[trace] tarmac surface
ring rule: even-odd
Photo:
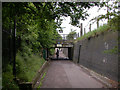
[[[83,69],[71,61],[67,60],[53,60],[55,61],[51,61],[46,74],[45,78],[43,80],[41,88],[104,88],[104,85],[94,78],[89,75],[88,73],[84,72],[84,70],[81,70]],[[62,53],[61,55],[63,55]]]

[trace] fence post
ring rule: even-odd
[[[79,34],[78,32],[78,36],[79,38]]]
[[[89,26],[89,32],[91,32],[91,23]]]
[[[86,34],[86,31],[84,27],[84,34]]]
[[[107,1],[107,14],[109,13],[109,9],[108,6],[109,6]],[[108,14],[108,23],[110,18],[110,17]]]
[[[83,31],[82,33],[83,29],[83,24],[81,22],[80,31],[80,36],[82,36],[82,35]]]
[[[97,18],[97,28],[99,28],[99,20]]]

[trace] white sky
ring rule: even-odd
[[[93,7],[88,10],[89,17],[84,21],[80,20],[80,23],[83,23],[83,31],[85,27],[86,28],[86,32],[90,31],[89,30],[89,26],[90,22],[89,21],[93,18],[101,14],[106,14],[107,13],[107,9],[108,8],[104,7],[100,10],[98,12],[98,7],[96,6]],[[66,27],[63,29],[63,33],[58,33],[61,34],[69,34],[70,31],[71,33],[71,29],[76,30],[77,34],[78,33],[80,32],[80,28],[76,27],[73,26],[69,24],[70,22],[70,17],[63,17],[64,19],[62,24],[61,27]],[[97,28],[97,26],[96,21],[95,23],[91,25],[91,30],[93,30]],[[105,23],[107,23],[107,20],[105,20],[103,21],[105,22],[101,21],[99,23],[100,26],[104,24]]]

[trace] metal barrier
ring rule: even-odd
[[[12,36],[11,29],[10,31],[2,30],[2,62],[3,66],[2,64],[3,68],[7,63],[7,62],[12,63],[12,59],[13,53],[12,54],[13,50],[12,52],[13,48],[12,45],[13,47]]]

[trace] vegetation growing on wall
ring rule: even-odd
[[[98,28],[92,31],[87,33],[81,37],[77,38],[76,41],[90,38],[90,37],[94,37],[108,30],[110,30],[110,26],[106,24],[102,25],[104,26],[101,26]]]
[[[110,20],[109,24],[112,30],[114,31],[118,31],[119,34],[120,28],[120,15],[115,16],[113,19]],[[112,48],[114,49],[106,50],[105,49],[104,53],[111,54],[118,54],[118,56],[120,52],[119,47],[120,41],[119,43],[120,38],[118,34],[118,42],[115,42],[119,45]]]
[[[76,33],[75,31],[71,31],[67,36],[67,39],[70,40],[74,40]]]
[[[76,40],[78,40],[87,39],[85,38],[93,37],[108,30],[116,31],[120,30],[119,24],[120,26],[119,21],[120,23],[120,15],[115,13],[111,13],[113,14],[109,13],[105,14],[107,15],[103,15],[101,16],[100,14],[100,16],[93,19],[91,20],[96,20],[96,18],[100,20],[101,19],[108,19],[108,16],[114,16],[114,18],[110,19],[109,19],[108,23],[103,25],[104,26],[101,26],[98,28],[94,30],[91,31],[93,32],[89,32],[84,35],[81,37]]]
[[[115,48],[109,50],[105,50],[104,53],[109,54],[118,54],[118,46],[113,47]]]
[[[105,25],[101,26],[98,28],[92,31],[87,33],[81,37],[78,38],[74,41],[76,42],[80,40],[88,39],[92,37],[98,36],[100,34],[105,32],[106,31],[112,30],[114,32],[115,31],[119,31],[120,29],[119,24],[120,26],[119,21],[120,23],[120,15],[118,15],[116,16],[110,20],[108,24],[103,24]],[[113,49],[103,51],[105,52],[103,53],[114,54],[118,54],[119,51],[120,53],[120,50],[118,50],[118,46],[114,46],[116,47],[113,47]],[[118,37],[118,40],[120,40],[120,37]],[[119,42],[115,42],[118,44],[119,44]]]

